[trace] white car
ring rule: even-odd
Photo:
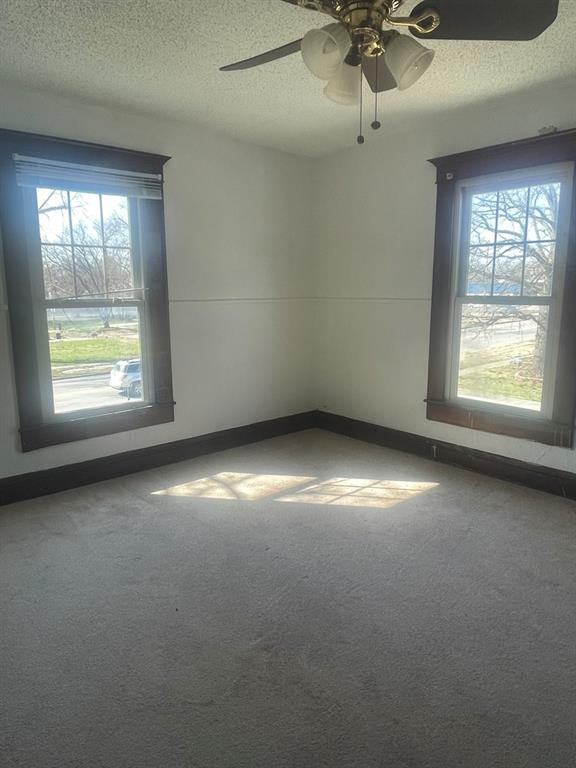
[[[118,361],[113,367],[110,374],[109,385],[113,388],[119,390],[128,398],[140,398],[142,394],[141,369],[141,363],[139,359],[133,359]]]

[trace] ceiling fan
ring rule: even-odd
[[[222,71],[242,70],[258,66],[301,51],[304,62],[313,75],[327,82],[324,92],[329,99],[342,104],[358,104],[361,100],[362,73],[375,94],[396,88],[404,90],[414,84],[430,66],[435,53],[417,42],[413,37],[446,40],[488,40],[527,41],[537,37],[554,22],[558,13],[559,0],[425,0],[414,7],[408,16],[395,15],[407,0],[281,0],[296,6],[325,14],[336,20],[323,28],[310,30],[303,38],[267,52],[221,68]],[[397,27],[407,29],[412,36],[398,33]],[[380,127],[376,119],[372,127]]]

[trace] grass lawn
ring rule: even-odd
[[[510,398],[533,402],[540,402],[542,394],[542,382],[534,378],[517,378],[514,371],[504,368],[496,368],[492,369],[485,369],[479,372],[461,373],[459,379],[459,392],[461,396],[480,397],[496,400]]]
[[[542,394],[542,379],[535,374],[533,365],[534,355],[534,341],[512,346],[505,346],[464,354],[461,361],[459,381],[459,391],[462,396],[481,397],[494,400],[517,399],[532,402],[540,402]]]
[[[108,363],[113,364],[119,360],[139,357],[139,346],[138,339],[98,337],[100,338],[56,340],[50,341],[51,361],[53,365],[65,364],[96,363]]]

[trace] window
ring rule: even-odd
[[[459,185],[458,193],[460,233],[460,253],[453,302],[453,328],[451,370],[451,398],[502,405],[552,415],[554,360],[557,353],[562,284],[566,251],[566,239],[573,168],[547,169],[521,177],[496,177],[480,183]]]
[[[427,415],[433,420],[570,447],[572,442],[575,396],[575,355],[572,340],[573,302],[563,300],[574,289],[574,212],[573,187],[576,138],[571,134],[557,134],[435,161],[438,168],[438,199]],[[548,157],[564,162],[541,163]]]
[[[13,350],[19,405],[22,445],[24,450],[173,420],[166,270],[163,229],[162,178],[163,157],[0,131],[1,177],[0,211],[13,341]]]

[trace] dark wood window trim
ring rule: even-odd
[[[139,407],[97,415],[71,414],[70,419],[47,423],[42,412],[37,348],[39,344],[29,310],[34,300],[26,234],[28,213],[16,180],[13,155],[18,154],[117,170],[161,174],[168,157],[154,154],[14,131],[0,130],[0,224],[12,337],[12,351],[17,392],[22,451],[28,451],[61,443],[116,433],[175,420],[172,389],[167,278],[163,208],[162,201],[139,200],[139,242],[147,294],[152,388],[153,400]]]
[[[573,443],[576,396],[576,271],[576,184],[573,190],[569,237],[565,271],[557,369],[556,374],[552,418],[546,419],[521,411],[517,414],[503,411],[496,406],[493,411],[447,400],[447,375],[450,350],[449,328],[450,324],[454,238],[456,225],[457,183],[462,180],[559,163],[576,162],[576,130],[570,130],[430,160],[437,168],[437,201],[431,317],[427,410],[427,419],[493,433],[531,440],[570,449]]]

